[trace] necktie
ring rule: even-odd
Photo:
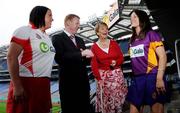
[[[75,40],[75,36],[73,35],[71,35],[70,38],[73,42],[76,46],[77,45]]]
[[[75,38],[75,36],[74,35],[70,35],[70,38],[71,40]]]

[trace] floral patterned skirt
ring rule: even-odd
[[[107,113],[121,113],[122,111],[122,106],[124,103],[126,96],[127,92],[128,92],[126,83],[125,82],[123,74],[121,69],[119,67],[118,69],[110,70],[99,70],[101,78],[101,80],[97,81],[96,104],[96,112]]]

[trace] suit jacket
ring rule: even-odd
[[[59,34],[53,36],[52,41],[56,51],[55,57],[55,61],[59,64],[60,71],[59,75],[60,79],[60,84],[62,84],[64,83],[64,80],[71,81],[72,83],[69,83],[69,85],[73,83],[76,81],[74,80],[78,81],[75,83],[78,85],[77,83],[79,80],[84,81],[89,83],[86,66],[88,61],[85,57],[82,57],[80,48],[81,49],[86,49],[84,41],[80,38],[76,36],[75,35],[76,45],[73,42],[67,35],[65,32],[63,32]],[[88,87],[90,86],[86,84],[87,88]],[[61,82],[62,79],[62,83]],[[72,84],[74,85],[76,84]]]
[[[89,108],[90,98],[89,92],[90,90],[89,80],[88,78],[86,65],[87,63],[87,59],[81,55],[81,50],[79,49],[86,49],[84,41],[80,38],[76,36],[75,37],[76,42],[77,46],[73,43],[73,41],[69,38],[65,32],[62,32],[62,33],[55,35],[52,37],[52,41],[56,51],[55,57],[55,61],[59,64],[59,83],[60,95],[62,110],[68,112],[70,112],[71,108],[73,109],[73,108],[77,110],[77,112],[82,111],[82,109],[85,113],[88,106]],[[67,107],[68,105],[68,109]]]

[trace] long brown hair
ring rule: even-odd
[[[132,27],[132,32],[133,30],[132,37],[130,39],[130,43],[132,43],[136,38],[137,37],[140,39],[144,39],[146,35],[147,32],[151,30],[152,30],[151,25],[149,18],[149,17],[146,12],[142,10],[134,9],[130,14],[130,16],[133,12],[138,16],[139,20],[140,28],[141,29],[139,35],[137,35],[137,34],[134,27]]]

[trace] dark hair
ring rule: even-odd
[[[144,39],[146,35],[146,33],[150,30],[152,30],[151,25],[149,18],[149,17],[146,12],[142,10],[134,9],[130,14],[130,16],[133,12],[138,16],[139,20],[139,25],[141,29],[141,30],[138,36],[139,39]],[[133,32],[132,36],[130,40],[130,44],[131,43],[135,40],[135,38],[137,35],[134,27],[132,27]]]
[[[44,6],[35,6],[30,13],[29,22],[37,28],[39,28],[45,26],[45,16],[47,12],[47,11],[50,9]]]

